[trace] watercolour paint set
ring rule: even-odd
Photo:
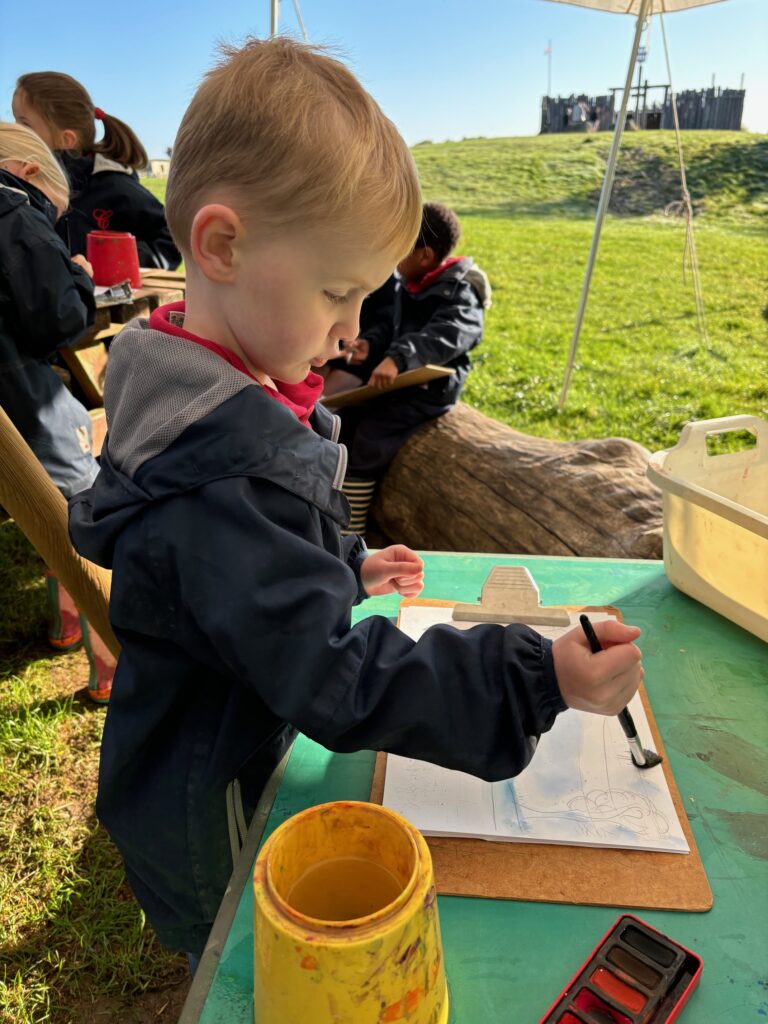
[[[539,1024],[669,1024],[677,1019],[689,997],[698,984],[703,964],[698,956],[631,915],[621,915]]]

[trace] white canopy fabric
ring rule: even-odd
[[[574,5],[614,13],[639,15],[643,0],[550,0],[550,2],[568,3]],[[645,15],[674,12],[721,1],[722,0],[652,0]]]

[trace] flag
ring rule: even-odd
[[[548,45],[544,51],[544,55],[548,56],[551,55],[552,51],[551,45],[552,44]]]

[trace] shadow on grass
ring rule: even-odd
[[[732,142],[713,146],[709,149],[698,153],[692,158],[686,169],[688,183],[694,200],[721,192],[733,197],[734,203],[749,203],[759,201],[768,195],[768,140],[762,140],[746,147],[739,139]]]
[[[652,316],[642,319],[635,319],[631,323],[611,324],[600,327],[600,333],[609,334],[635,330],[644,327],[661,327],[677,321],[695,321],[697,312],[693,309],[675,314],[666,314],[662,317]],[[707,316],[711,317],[716,314],[723,314],[735,311],[735,307],[731,305],[723,305],[719,306],[709,305],[705,308]]]
[[[42,561],[12,520],[5,518],[0,521],[0,669],[5,672],[21,672],[30,662],[52,656],[45,642],[47,611]]]
[[[572,196],[557,200],[524,202],[519,200],[501,201],[493,204],[481,205],[456,203],[455,209],[458,217],[480,217],[488,219],[553,219],[594,220],[597,204],[589,201],[574,201]]]
[[[51,904],[39,922],[27,928],[16,942],[5,943],[0,954],[0,977],[24,991],[24,1004],[17,1000],[17,1007],[25,1016],[3,1018],[12,1021],[44,1019],[52,1024],[65,1024],[112,1020],[127,1024],[148,1024],[159,1019],[176,1021],[188,987],[189,976],[185,957],[165,951],[146,922],[125,880],[120,857],[91,811],[86,821],[88,833],[80,851],[70,863],[68,873],[71,884],[61,888],[55,903]]]
[[[82,715],[97,712],[105,713],[106,705],[96,703],[88,697],[87,684],[71,694],[69,711],[73,715]],[[61,710],[62,704],[67,697],[54,697],[35,703],[31,703],[27,706],[29,714],[39,713],[44,716],[57,713]]]

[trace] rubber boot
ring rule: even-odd
[[[83,638],[80,623],[80,615],[70,594],[60,583],[57,577],[50,570],[44,569],[49,616],[48,629],[48,644],[57,651],[70,651],[79,646]]]
[[[99,704],[107,704],[110,698],[113,678],[116,665],[116,659],[104,642],[88,623],[85,617],[81,616],[80,620],[83,642],[89,665],[89,675],[87,689],[89,698]]]

